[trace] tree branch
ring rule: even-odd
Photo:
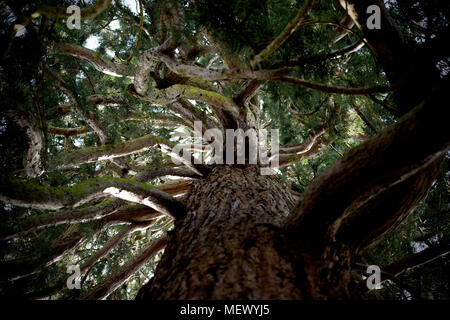
[[[26,171],[27,176],[35,178],[43,174],[44,170],[41,160],[41,155],[43,144],[41,133],[34,122],[23,111],[13,110],[7,110],[6,114],[12,117],[17,123],[20,127],[26,130],[26,133],[30,140],[28,150],[25,158],[24,159],[25,173]]]
[[[284,29],[270,44],[254,57],[251,63],[252,68],[254,69],[264,60],[282,45],[297,29],[300,25],[311,8],[315,0],[305,0],[304,4],[297,14],[288,24]]]
[[[190,169],[178,168],[151,168],[139,173],[135,176],[135,180],[141,182],[147,182],[159,177],[170,176],[184,177],[196,179],[201,177],[195,172]]]
[[[362,95],[378,93],[386,93],[394,91],[400,84],[395,84],[391,86],[378,86],[359,88],[349,88],[318,83],[316,82],[300,79],[288,76],[284,76],[273,80],[295,84],[303,87],[320,91],[330,93],[336,94],[351,95]]]
[[[64,92],[72,103],[72,107],[76,112],[78,114],[83,118],[94,131],[98,135],[100,142],[102,145],[106,142],[107,138],[106,130],[102,127],[94,116],[85,112],[81,108],[81,104],[76,94],[64,80],[61,76],[52,70],[45,64],[44,67],[57,81],[59,86]]]
[[[314,143],[310,144],[310,143],[301,144],[296,148],[299,150],[298,153],[292,154],[294,153],[282,154],[279,155],[279,166],[280,168],[289,166],[297,163],[303,160],[308,159],[313,156],[317,154],[323,147],[331,142],[330,140],[326,139],[321,135],[318,139],[314,139]]]
[[[108,279],[98,285],[90,292],[81,297],[82,300],[97,300],[104,299],[126,282],[132,275],[143,267],[152,258],[160,251],[164,249],[167,244],[167,238],[165,235],[160,238],[153,241],[142,251],[136,256],[125,264],[120,270],[115,273]]]
[[[154,221],[140,224],[132,224],[123,228],[117,235],[107,241],[99,251],[89,257],[87,261],[82,264],[80,268],[80,272],[82,273],[86,272],[82,280],[83,283],[93,266],[103,258],[116,247],[121,243],[121,241],[127,237],[134,232],[141,230],[144,230],[154,223]]]
[[[132,154],[143,152],[153,148],[157,148],[160,143],[171,145],[171,142],[161,137],[151,135],[148,135],[135,139],[117,143],[113,145],[107,145],[96,147],[87,147],[66,153],[61,153],[55,156],[52,160],[52,166],[56,169],[67,168],[86,163],[89,163],[123,157]]]
[[[3,279],[14,280],[18,279],[31,274],[37,273],[40,269],[48,266],[60,260],[64,256],[66,252],[72,249],[80,243],[82,239],[82,235],[76,231],[69,231],[69,233],[62,236],[54,241],[43,251],[34,255],[22,257],[6,261],[0,264],[0,272]]]
[[[99,56],[95,51],[73,44],[66,43],[64,44],[59,44],[49,48],[49,52],[54,54],[58,53],[72,56],[78,58],[82,59],[90,63],[94,68],[100,72],[113,76],[118,77],[124,77],[133,78],[134,73],[134,69],[129,66],[122,64],[116,64],[108,60],[105,60],[99,57]]]
[[[96,205],[82,208],[72,208],[61,212],[59,211],[51,213],[46,213],[41,215],[28,217],[14,225],[13,228],[3,229],[0,235],[0,240],[7,240],[15,237],[20,236],[49,227],[52,227],[64,224],[70,224],[81,223],[103,218],[104,217],[117,211],[121,206],[124,207],[122,201],[118,199],[111,199]]]
[[[105,197],[109,195],[125,200],[143,204],[172,217],[180,216],[184,211],[184,206],[178,201],[167,193],[145,184],[132,180],[117,178],[94,178],[82,182],[74,186],[68,187],[58,187],[42,186],[24,182],[11,180],[0,186],[0,200],[4,202],[23,207],[56,210],[64,207],[73,206],[78,206],[93,200]]]
[[[84,128],[65,128],[53,127],[49,127],[49,133],[54,135],[61,136],[69,137],[82,135],[88,133],[89,131],[88,129]]]

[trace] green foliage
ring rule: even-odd
[[[121,1],[102,12],[96,19],[82,23],[82,29],[68,30],[64,19],[31,18],[25,35],[14,38],[10,47],[1,50],[0,81],[0,176],[24,179],[23,158],[28,149],[28,135],[3,110],[22,110],[36,123],[43,137],[47,158],[83,148],[100,146],[100,141],[92,130],[83,135],[69,138],[46,134],[49,128],[89,128],[89,123],[75,112],[57,114],[56,108],[69,102],[66,94],[58,88],[56,81],[44,71],[44,64],[61,76],[75,93],[84,113],[92,115],[107,132],[109,144],[127,141],[149,134],[169,139],[177,125],[161,125],[157,115],[168,115],[168,108],[154,105],[127,94],[132,85],[132,79],[113,77],[99,72],[87,61],[60,54],[48,54],[48,47],[61,42],[87,46],[87,40],[98,39],[95,55],[104,60],[124,65],[133,53],[129,66],[136,67],[138,59],[145,50],[162,44],[170,33],[181,38],[181,44],[209,44],[202,33],[205,26],[226,55],[239,59],[247,68],[251,59],[274,39],[297,13],[303,2],[299,0],[196,0],[194,6],[192,1],[169,1],[174,7],[182,8],[185,21],[181,30],[173,30],[161,23],[170,14],[168,2],[147,0],[145,4],[144,28],[152,35],[166,26],[169,31],[150,38],[143,31],[140,44],[136,44],[140,18]],[[386,108],[366,97],[333,96],[285,83],[268,80],[258,92],[262,108],[260,123],[268,129],[280,129],[280,144],[302,143],[316,129],[327,123],[325,138],[332,142],[314,156],[279,171],[279,176],[300,194],[339,158],[366,139],[375,134],[353,110],[356,105],[379,132],[398,120]],[[384,74],[379,69],[370,50],[366,48],[347,56],[304,64],[302,60],[328,53],[358,41],[359,37],[352,33],[339,43],[329,43],[337,31],[335,26],[319,23],[301,27],[260,66],[266,69],[287,65],[299,65],[288,75],[327,84],[348,87],[365,87],[388,84]],[[20,257],[46,254],[50,245],[68,232],[75,230],[84,236],[84,241],[67,255],[38,274],[26,277],[11,284],[5,281],[0,283],[0,297],[19,295],[64,283],[67,276],[66,266],[83,262],[123,229],[123,225],[109,227],[98,232],[96,224],[88,222],[74,226],[56,226],[6,241],[0,241],[1,262]],[[363,262],[385,266],[417,250],[417,244],[448,243],[450,237],[448,159],[447,158],[429,196],[403,224],[363,255]],[[444,1],[419,1],[397,0],[388,9],[410,41],[421,42],[448,29],[449,5]],[[85,293],[110,276],[165,230],[171,228],[163,218],[155,224],[162,230],[134,232],[92,268],[81,292],[61,291],[50,298],[74,298]],[[31,183],[68,190],[74,185],[100,175],[104,179],[123,176],[122,169],[109,161],[60,170],[50,167],[40,178],[30,179]],[[418,290],[441,299],[448,296],[448,257],[401,276]],[[0,204],[0,231],[18,229],[23,221],[55,214]],[[142,284],[150,279],[160,258],[160,253],[107,299],[133,299]],[[344,17],[337,1],[316,1],[307,21],[317,20],[338,22]],[[152,167],[162,167],[167,158],[155,149],[126,157],[131,170]],[[24,22],[39,4],[71,4],[79,1],[22,1],[7,1],[18,21]],[[9,43],[14,22],[8,18],[8,9],[0,12],[0,42]],[[117,103],[97,104],[87,102],[91,94],[102,95],[122,94],[125,99]],[[369,298],[404,298],[397,286],[386,283],[386,289],[372,294]],[[244,81],[224,82],[216,87],[223,95],[230,97],[242,87]],[[194,107],[201,115],[213,115],[212,108],[198,101]],[[214,55],[209,53],[196,60],[197,64],[205,67]],[[392,95],[384,94],[375,97],[394,108]],[[432,21],[425,33],[420,25],[426,21]],[[221,68],[223,62],[219,58],[211,67]],[[426,288],[422,285],[428,279],[434,288]],[[131,115],[139,115],[131,121],[122,120]],[[157,72],[163,74],[168,72],[161,66]],[[119,28],[111,27],[116,20]],[[162,178],[154,183],[165,183]],[[31,188],[23,192],[34,192]]]

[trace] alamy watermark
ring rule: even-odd
[[[79,6],[75,5],[72,5],[67,8],[66,12],[70,15],[67,20],[66,24],[68,29],[72,30],[73,29],[81,29],[81,10]]]
[[[203,131],[202,121],[194,121],[194,135],[193,137],[194,143],[177,144],[172,150],[172,160],[175,164],[179,165],[186,162],[191,163],[193,159],[194,164],[259,164],[261,167],[260,171],[261,175],[272,175],[277,173],[273,170],[279,167],[279,129],[271,129],[269,135],[267,130],[261,129],[257,131],[252,128],[245,131],[241,129],[225,129],[225,140],[221,130],[214,128]],[[225,143],[225,158],[224,155],[224,141]],[[270,142],[267,141],[270,136]]]
[[[366,283],[367,287],[369,290],[376,289],[380,289],[382,288],[381,283],[381,271],[378,265],[369,265],[367,268],[366,272],[371,275],[367,278]]]
[[[71,274],[67,279],[66,281],[66,285],[69,290],[77,289],[81,289],[81,274],[79,265],[68,265],[67,268],[67,273]]]

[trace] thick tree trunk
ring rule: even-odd
[[[280,226],[294,204],[288,188],[274,176],[262,176],[256,166],[217,166],[205,179],[193,182],[187,202],[187,214],[180,220],[176,222],[174,231],[170,232],[169,243],[159,265],[154,278],[140,290],[137,299],[290,299],[325,298],[317,287],[321,282],[323,261],[318,263],[320,257],[314,257],[297,247],[293,248],[291,238]],[[303,268],[307,262],[312,268]],[[343,277],[347,283],[350,277]],[[350,268],[340,268],[349,272]]]

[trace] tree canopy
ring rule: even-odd
[[[448,87],[449,55],[447,42],[450,4],[443,0],[352,1],[304,0],[141,0],[51,1],[1,0],[0,5],[1,68],[0,153],[0,247],[0,295],[27,298],[76,299],[134,299],[140,287],[153,276],[174,221],[180,217],[191,183],[205,175],[209,166],[181,159],[181,166],[172,162],[174,146],[185,143],[194,154],[205,153],[205,143],[193,140],[195,120],[202,122],[202,129],[279,129],[278,175],[298,203],[288,221],[289,226],[304,222],[305,227],[294,230],[308,235],[315,246],[320,246],[320,236],[332,232],[323,226],[336,225],[339,230],[329,236],[354,246],[359,255],[360,271],[354,270],[355,279],[365,279],[366,265],[379,265],[383,271],[383,289],[368,292],[365,286],[358,287],[362,296],[368,299],[449,299],[449,225],[449,136],[441,99]],[[381,7],[381,30],[369,30],[359,7],[375,2]],[[82,290],[67,289],[68,265],[80,265]],[[68,28],[68,5],[81,7],[80,28]],[[349,209],[358,206],[360,214],[351,215]],[[351,179],[341,173],[354,171]],[[385,156],[371,159],[372,154]]]

